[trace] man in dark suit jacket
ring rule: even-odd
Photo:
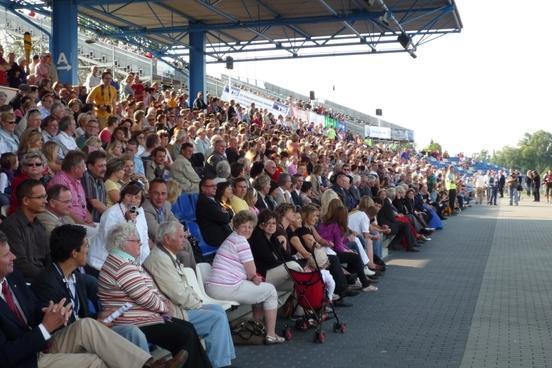
[[[0,366],[4,368],[37,368],[39,362],[42,367],[116,366],[121,367],[141,366],[152,367],[176,367],[176,362],[154,362],[151,356],[91,318],[83,318],[67,326],[73,315],[72,305],[62,298],[56,305],[50,300],[47,307],[42,309],[38,300],[19,273],[13,270],[15,255],[11,252],[6,235],[0,231],[0,283],[2,291],[0,299]],[[177,359],[181,364],[185,357],[180,355]]]
[[[222,243],[232,232],[230,225],[231,218],[229,213],[215,200],[214,196],[216,192],[216,185],[214,179],[207,177],[201,180],[200,185],[200,194],[197,201],[196,208],[196,219],[202,235],[206,243],[215,247],[219,247]]]
[[[375,199],[376,202],[381,202],[382,207],[377,215],[378,225],[387,225],[391,230],[391,234],[395,236],[389,247],[392,249],[399,249],[400,247],[399,242],[404,238],[407,245],[407,250],[412,251],[419,251],[416,247],[416,239],[410,231],[409,226],[405,223],[395,220],[396,212],[390,199],[381,194],[380,197]],[[386,191],[380,191],[380,193],[384,192]]]

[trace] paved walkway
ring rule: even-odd
[[[500,207],[479,206],[470,208],[447,221],[445,230],[435,233],[432,241],[423,246],[420,253],[393,253],[389,260],[389,270],[386,276],[380,279],[380,291],[351,298],[354,307],[338,309],[348,326],[348,331],[344,335],[331,333],[331,321],[326,326],[328,340],[322,345],[312,343],[312,331],[295,333],[294,340],[279,346],[238,347],[234,366],[239,368],[258,367],[337,367],[552,367],[552,252],[548,250],[552,245],[552,205],[522,201],[519,207],[510,207],[503,199]]]

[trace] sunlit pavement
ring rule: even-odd
[[[425,244],[419,253],[393,252],[388,260],[389,268],[385,276],[380,279],[378,293],[366,293],[350,299],[354,307],[338,309],[348,326],[346,334],[333,334],[331,320],[326,325],[327,339],[324,344],[312,343],[313,331],[295,332],[293,341],[277,346],[255,346],[239,347],[233,366],[241,368],[252,367],[440,367],[552,367],[552,225],[552,206],[523,199],[518,207],[508,205],[505,197],[497,207],[484,205],[471,207],[445,222],[446,230],[434,232],[433,240]]]

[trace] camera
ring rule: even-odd
[[[130,213],[136,213],[138,212],[138,208],[135,206],[131,206],[129,209]]]

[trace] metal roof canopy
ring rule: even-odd
[[[417,47],[449,33],[461,32],[462,23],[454,0],[239,0],[203,0],[181,1],[139,0],[78,0],[79,26],[93,31],[102,36],[118,39],[151,51],[158,58],[188,58],[190,54],[190,33],[201,33],[205,34],[205,63],[222,63],[230,55],[234,62],[260,60],[401,52],[407,52],[414,57]],[[49,1],[24,0],[14,1],[1,0],[2,5],[15,9],[30,9],[49,16]]]

